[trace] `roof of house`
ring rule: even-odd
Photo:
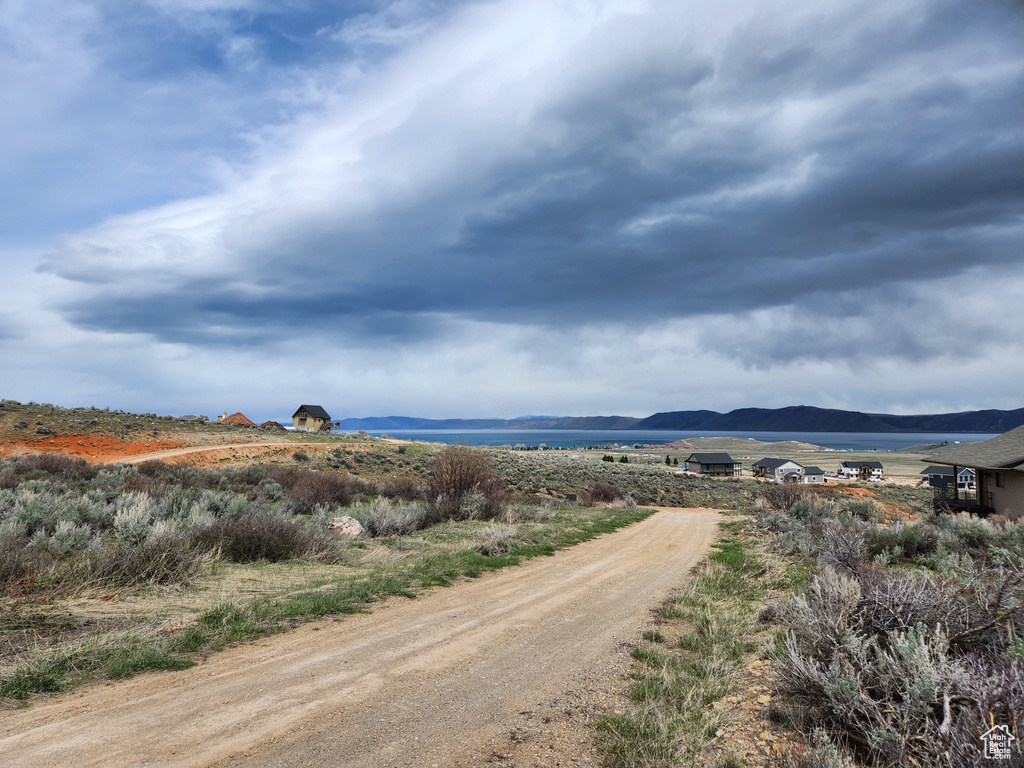
[[[766,457],[755,463],[753,466],[756,466],[775,469],[789,463],[792,463],[799,467],[800,465],[796,462],[789,459],[777,458],[770,458]]]
[[[803,468],[805,475],[823,475],[825,471],[820,468],[815,466],[808,466]]]
[[[323,419],[329,421],[331,417],[322,406],[316,405],[310,405],[302,404],[293,415],[293,417],[297,415],[300,411],[305,410],[310,417],[317,419]]]
[[[842,466],[850,468],[859,468],[867,466],[873,468],[882,469],[883,467],[882,463],[877,461],[843,461]]]
[[[695,461],[701,464],[733,464],[737,463],[728,453],[720,452],[715,453],[693,453],[686,461]]]
[[[936,475],[952,477],[954,473],[953,466],[931,465],[923,470],[920,474],[927,476]],[[973,469],[966,467],[958,467],[957,471],[957,475],[974,474]]]
[[[949,446],[923,459],[932,463],[993,469],[1009,469],[1024,470],[1024,425],[988,440],[974,443]]]

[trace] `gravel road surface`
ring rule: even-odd
[[[373,613],[304,625],[296,630],[221,652],[189,671],[148,674],[125,682],[96,686],[0,715],[0,765],[22,768],[65,766],[221,766],[233,768],[275,766],[440,766],[518,763],[490,746],[505,740],[512,727],[526,734],[530,716],[564,697],[582,679],[615,667],[624,643],[633,642],[650,622],[650,612],[687,578],[717,535],[719,516],[709,510],[663,509],[645,521],[566,550],[445,588],[430,589],[414,599],[396,598],[373,608]],[[541,744],[520,765],[592,765],[595,761],[578,729],[564,738],[575,743]]]

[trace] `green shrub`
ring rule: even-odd
[[[873,556],[888,554],[911,559],[927,556],[934,553],[942,538],[940,531],[933,525],[926,521],[922,521],[917,524],[909,525],[898,523],[873,530],[868,537],[868,551]]]
[[[113,521],[113,527],[118,541],[127,545],[136,545],[148,538],[153,519],[152,504],[151,498],[146,494],[133,492],[121,498],[119,505],[119,509]]]
[[[477,531],[478,545],[478,551],[487,556],[501,556],[509,553],[519,538],[518,529],[512,525],[498,523],[485,526]]]
[[[883,520],[886,516],[885,509],[872,499],[859,498],[853,497],[845,500],[841,506],[841,511],[856,519],[867,522],[877,522]]]
[[[830,520],[836,518],[836,506],[832,500],[822,498],[816,495],[802,496],[798,491],[796,496],[791,497],[793,503],[784,509],[789,516],[805,524],[814,523],[823,520]],[[776,486],[780,488],[791,488],[794,486]]]
[[[931,520],[931,524],[950,539],[953,548],[970,550],[979,553],[986,551],[996,540],[998,536],[996,528],[986,521],[962,512],[962,514],[952,515],[945,514],[936,516]]]
[[[382,497],[372,501],[368,506],[351,508],[350,513],[360,522],[367,534],[373,537],[400,535],[406,535],[426,527],[430,518],[424,504],[415,501],[410,503],[396,502]]]
[[[1024,665],[1012,656],[1012,642],[1024,628],[1024,573],[1011,573],[1004,568],[979,571],[956,578],[939,576],[925,571],[886,571],[872,568],[848,577],[824,567],[800,594],[768,611],[769,617],[788,630],[785,653],[776,666],[779,690],[807,722],[843,736],[875,766],[948,765],[948,754],[968,755],[971,741],[976,757],[976,736],[986,729],[985,713],[995,713],[1012,728],[1024,726],[1024,684]],[[991,703],[983,709],[976,706],[983,700]],[[921,739],[918,734],[931,734],[933,738]]]

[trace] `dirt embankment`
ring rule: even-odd
[[[339,444],[301,442],[290,439],[252,440],[263,436],[255,430],[248,440],[236,434],[226,434],[220,441],[204,436],[204,444],[194,445],[194,438],[150,438],[133,440],[123,439],[107,435],[79,434],[16,442],[0,446],[0,458],[39,453],[58,453],[96,463],[139,463],[146,460],[187,461],[197,466],[208,466],[225,463],[237,464],[290,457],[293,452],[300,449],[308,453],[325,452],[337,448]],[[354,444],[344,444],[347,449],[359,449],[364,447]]]
[[[135,440],[124,440],[113,436],[100,434],[72,434],[10,443],[0,449],[0,454],[4,457],[37,453],[58,453],[99,463],[116,462],[135,455],[178,448],[184,444],[180,439],[159,439],[155,437]]]
[[[856,486],[835,484],[831,485],[814,486],[815,491],[821,493],[836,493],[846,495],[854,496],[859,498],[870,499],[887,511],[891,515],[902,517],[910,517],[909,513],[890,503],[878,498],[873,492],[868,489]]]
[[[607,687],[626,666],[626,643],[636,640],[654,608],[685,579],[717,535],[718,514],[705,510],[664,510],[644,522],[562,552],[410,599],[396,598],[365,615],[314,624],[253,644],[227,650],[189,671],[148,675],[112,686],[102,686],[5,715],[0,724],[0,766],[232,766],[425,766],[597,764],[587,720],[615,702]]]

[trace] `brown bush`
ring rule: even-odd
[[[288,495],[293,511],[300,514],[311,514],[316,506],[349,506],[355,497],[368,491],[368,485],[360,478],[349,475],[341,475],[331,472],[309,472],[304,474],[289,488]]]
[[[425,484],[418,479],[406,476],[402,476],[389,479],[381,484],[380,493],[384,497],[409,501],[416,500],[421,500],[425,498],[427,489]]]
[[[138,474],[148,477],[160,477],[170,475],[170,466],[164,462],[159,460],[152,459],[141,462],[136,465],[136,470]]]
[[[280,485],[284,489],[290,489],[310,472],[294,466],[279,464],[272,464],[266,467],[265,473],[267,477]]]
[[[86,586],[133,587],[149,584],[186,584],[200,573],[204,560],[204,553],[191,545],[186,536],[175,534],[152,538],[137,544],[127,544],[119,543],[88,550],[71,562],[71,566],[60,577],[64,587],[74,591]]]
[[[99,471],[97,467],[82,459],[73,459],[62,454],[52,453],[45,453],[31,455],[20,460],[14,465],[15,471],[21,474],[36,470],[69,480],[82,480],[87,481],[95,478]]]
[[[793,484],[771,484],[765,486],[759,493],[772,510],[788,510],[794,506],[803,496],[803,491],[800,486]]]
[[[0,490],[4,490],[13,489],[17,487],[19,483],[19,479],[15,472],[9,469],[0,470]]]
[[[217,550],[224,557],[234,562],[243,563],[262,561],[275,562],[304,557],[323,557],[329,555],[334,548],[333,541],[328,535],[318,535],[306,529],[301,519],[266,513],[219,519],[193,534],[193,542],[200,550]]]
[[[22,592],[32,591],[32,585],[25,583],[31,581],[44,566],[42,559],[34,553],[28,553],[21,542],[8,541],[0,543],[0,594],[9,595],[16,595]]]
[[[593,504],[600,503],[609,503],[621,497],[621,493],[615,485],[605,482],[596,482],[590,489],[583,494],[583,500],[587,503]]]
[[[440,518],[456,519],[469,516],[492,517],[500,513],[507,496],[502,483],[493,473],[490,455],[485,449],[464,445],[455,444],[446,446],[435,454],[430,466],[430,479],[428,485],[429,500],[433,511]],[[472,496],[480,502],[471,510],[466,503]]]

